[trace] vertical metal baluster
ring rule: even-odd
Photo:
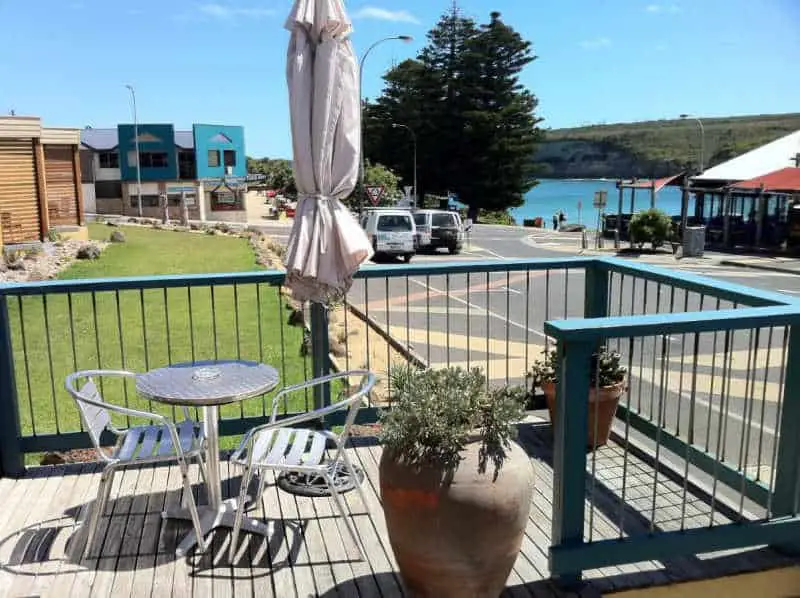
[[[618,303],[617,316],[622,318],[623,312],[623,298],[624,294],[625,274],[621,272],[618,277],[619,278],[618,299]],[[622,344],[623,340],[622,338],[616,338],[616,351],[619,352]],[[609,294],[609,301],[611,297]]]
[[[431,317],[430,308],[430,275],[426,273],[426,281],[425,285],[426,293],[426,326],[427,344],[426,355],[428,364],[431,365],[431,322],[430,315]]]
[[[775,422],[775,431],[779,430],[781,421],[783,404],[785,397],[784,393],[785,389],[784,382],[787,364],[788,337],[789,327],[784,325],[783,330],[782,347],[780,363],[779,384],[779,394],[777,398],[777,404]],[[767,518],[770,519],[772,515],[772,503],[775,486],[775,480],[777,453],[780,438],[776,437],[773,441],[773,445],[770,466],[770,470],[769,491],[767,497]]]
[[[532,302],[530,292],[530,279],[531,273],[530,269],[526,269],[526,276],[525,303],[526,306],[525,315],[525,344],[524,348],[525,370],[526,375],[530,370],[529,350],[530,340],[530,310]],[[534,391],[531,388],[531,393]]]
[[[211,284],[210,289],[210,297],[212,321],[212,328],[214,352],[214,359],[216,362],[219,358],[218,347],[217,326],[216,309],[215,286]]]
[[[550,318],[550,269],[548,268],[545,275],[545,314],[544,318],[547,322]],[[545,354],[549,353],[549,337],[545,336],[544,342],[545,348]]]
[[[731,344],[730,351],[726,353],[728,364],[728,373],[727,377],[723,377],[722,383],[725,387],[726,398],[725,407],[726,414],[723,423],[723,438],[722,453],[719,459],[724,462],[727,454],[727,435],[729,420],[728,414],[730,407],[731,386],[733,377],[732,373],[733,371],[735,347],[736,329],[731,332]],[[737,306],[734,303],[734,310]]]
[[[664,425],[666,407],[664,400],[667,391],[669,376],[669,371],[668,366],[670,354],[670,344],[666,335],[661,335],[662,340],[661,355],[661,378],[658,405],[658,423],[656,431],[655,464],[660,463],[661,436]],[[650,531],[654,532],[656,521],[656,503],[658,487],[658,476],[659,470],[657,464],[654,468],[652,501],[650,525]],[[655,366],[652,371],[655,372]]]
[[[50,377],[51,394],[55,425],[56,430],[56,434],[60,434],[60,428],[57,403],[56,399],[55,376],[52,355],[52,347],[50,335],[50,330],[49,317],[47,305],[47,294],[42,294],[42,304],[43,310],[47,353],[48,357],[48,365]]]
[[[283,295],[281,291],[281,286],[274,287],[277,296],[280,313],[278,318],[279,322],[280,349],[281,357],[281,376],[283,384],[286,385],[290,383],[287,379],[286,362],[285,316],[285,308],[283,300]]]
[[[388,275],[385,279],[385,297],[386,329],[387,333],[391,334],[390,314],[389,293],[389,278]],[[387,341],[386,345],[387,359],[387,393],[388,397],[391,397],[391,376],[390,374],[392,366],[391,357],[391,346]],[[392,335],[393,339],[394,335]]]
[[[595,363],[592,359],[592,368],[591,375],[595,376],[594,385],[595,397],[594,406],[590,401],[587,405],[587,409],[594,409],[594,423],[592,427],[592,434],[593,440],[592,445],[590,487],[589,493],[590,499],[590,506],[588,526],[589,530],[588,538],[588,542],[592,543],[593,537],[593,531],[594,515],[596,504],[596,475],[597,447],[598,419],[600,398],[599,369],[599,361]]]
[[[742,515],[744,507],[745,487],[745,472],[749,455],[750,439],[753,417],[755,398],[756,370],[758,367],[758,356],[760,337],[760,328],[755,328],[755,339],[753,343],[752,378],[750,374],[751,370],[750,365],[748,365],[748,377],[750,385],[748,394],[746,385],[745,400],[749,402],[749,407],[748,414],[746,418],[746,431],[743,435],[742,444],[740,447],[740,459],[741,465],[740,470],[742,474],[740,490],[740,496],[739,515]],[[756,470],[760,470],[760,463],[756,463]],[[750,356],[748,356],[748,361],[750,364]],[[744,420],[742,426],[745,427]]]
[[[97,313],[96,292],[92,291],[91,294],[92,316],[94,327],[95,342],[97,361],[97,369],[103,369],[100,344],[99,335],[99,330]],[[102,376],[100,379],[100,388],[101,396],[105,395],[103,380]],[[129,419],[126,415],[126,421]]]
[[[655,378],[657,358],[657,353],[658,337],[654,335],[653,339],[654,343],[653,348],[652,366],[651,370],[652,376],[652,384],[655,384]],[[661,282],[656,282],[655,303],[655,312],[656,314],[660,313],[661,288],[662,284]],[[654,415],[653,408],[653,402],[651,398],[650,405],[650,418],[652,421]],[[664,341],[662,336],[662,360],[663,358],[663,343]]]
[[[261,283],[256,282],[255,287],[257,330],[258,358],[259,363],[264,363],[263,342],[262,317],[262,312],[261,295],[260,291],[261,287]],[[266,395],[261,395],[262,411],[262,417],[266,417]],[[282,318],[284,312],[280,312],[279,317]]]
[[[139,288],[140,314],[142,325],[142,329],[144,353],[145,371],[150,370],[149,348],[146,319],[146,313],[144,305],[144,290]],[[153,407],[152,400],[148,399],[148,409],[153,412]]]
[[[196,360],[196,351],[194,329],[193,311],[192,288],[191,286],[187,286],[187,299],[189,323],[190,346],[192,363],[194,364]]]
[[[411,350],[410,335],[410,298],[409,277],[407,274],[405,277],[405,297],[406,319],[406,345],[407,349]]]
[[[371,370],[370,334],[370,328],[369,324],[365,323],[366,347],[366,369]],[[368,279],[364,279],[364,311],[367,321],[369,321],[369,285],[372,279],[366,278]]]
[[[165,286],[163,289],[163,300],[165,319],[166,338],[167,342],[168,363],[171,365],[173,363],[171,339],[171,330],[169,313],[168,290]],[[177,418],[176,414],[178,409],[173,404],[170,408],[173,421]]]
[[[676,435],[680,435],[680,407],[682,403],[683,397],[684,368],[685,362],[686,332],[681,335],[681,354],[678,395],[679,399],[678,405],[679,409],[677,420]],[[684,290],[684,300],[683,313],[688,312],[689,292]],[[693,419],[694,414],[690,412],[690,419]],[[690,435],[694,432],[690,430]]]
[[[569,293],[568,289],[569,283],[569,268],[565,268],[564,273],[564,311],[563,315],[564,319],[568,319],[568,301]]]
[[[627,488],[627,478],[630,430],[631,399],[630,380],[624,393],[627,395],[626,406],[625,426],[623,460],[622,489],[621,499],[619,503],[619,537],[622,538],[624,534],[624,527],[625,511]],[[633,367],[633,357],[635,341],[635,337],[629,337],[628,342],[628,367],[627,369],[629,377]]]
[[[119,289],[115,291],[115,301],[120,350],[121,364],[121,369],[126,371],[126,359],[124,342]],[[128,387],[128,382],[123,379],[123,389],[124,403],[126,407],[129,406]]]
[[[643,394],[642,390],[643,382],[644,343],[646,338],[642,335],[639,339],[639,372],[638,381],[637,404],[637,412],[642,415],[642,398]],[[645,280],[644,284],[642,314],[646,314],[647,311],[649,281]],[[651,406],[652,404],[652,397],[651,399]],[[651,386],[653,384],[651,380]]]
[[[489,298],[490,278],[488,270],[486,274],[485,301],[486,311],[486,341],[485,345],[486,353],[486,378],[487,390],[489,386],[491,377],[491,370],[490,361],[491,357],[490,346],[490,305]]]
[[[728,401],[725,391],[725,384],[726,376],[729,375],[727,368],[729,360],[723,357],[723,372],[720,396],[720,403],[719,416],[717,424],[717,433],[715,457],[712,474],[712,492],[710,504],[710,516],[709,527],[713,526],[714,521],[716,498],[716,494],[718,479],[718,465],[721,460],[721,446],[724,441],[723,434],[724,423],[723,418],[727,416],[727,410],[726,406]],[[724,348],[724,355],[726,356],[732,351],[732,332],[726,329],[723,342]]]
[[[445,310],[446,314],[446,343],[447,347],[446,354],[446,365],[448,369],[450,366],[450,325],[450,274],[448,273],[445,277],[445,300],[446,306]]]
[[[506,312],[505,316],[506,346],[505,373],[506,385],[509,385],[510,375],[510,317],[510,271],[506,270]]]
[[[759,436],[756,462],[759,466],[757,469],[756,481],[761,481],[761,463],[764,437],[765,415],[765,409],[767,401],[767,391],[769,383],[771,366],[771,348],[773,341],[774,326],[769,328],[766,351],[766,357],[764,371],[764,381],[761,402],[759,425]]]
[[[709,453],[711,438],[711,424],[714,396],[714,390],[716,374],[716,360],[718,341],[718,331],[715,330],[713,339],[712,356],[710,383],[708,402],[706,428],[706,435],[705,452]],[[716,298],[715,311],[719,311],[721,303],[720,299]],[[720,397],[720,409],[722,405]]]
[[[350,332],[348,319],[349,309],[349,303],[348,294],[345,294],[343,302],[343,316],[346,340],[345,349],[345,370],[350,371]],[[367,399],[370,405],[372,400],[371,396],[368,396]],[[407,277],[405,281],[409,281]]]
[[[36,421],[33,408],[32,391],[29,360],[28,355],[26,330],[22,296],[18,295],[17,299],[20,322],[20,327],[24,367],[25,371],[26,384],[28,393],[28,404],[30,416],[30,420],[33,436],[37,436],[36,425]]]
[[[466,321],[467,363],[467,369],[471,369],[471,310],[470,312],[471,304],[470,295],[471,277],[470,272],[466,272],[466,291],[467,313]]]
[[[688,437],[685,445],[684,462],[684,469],[681,508],[681,530],[685,529],[685,519],[686,505],[688,490],[689,464],[689,448],[694,444],[694,433],[696,402],[696,393],[697,375],[699,351],[699,342],[700,338],[699,333],[694,333],[692,380],[688,429]],[[681,370],[681,376],[683,376],[683,370]]]
[[[74,317],[73,310],[72,293],[67,293],[67,301],[70,336],[70,343],[72,354],[73,372],[77,372],[79,370],[78,365],[76,343],[75,338]],[[79,417],[79,422],[80,430],[84,431],[83,419]]]
[[[235,338],[237,360],[241,360],[241,342],[240,337],[239,314],[238,284],[234,283],[233,288],[234,316]],[[244,419],[244,401],[238,401],[240,412],[240,418]]]

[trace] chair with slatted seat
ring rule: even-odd
[[[159,463],[177,462],[183,478],[183,505],[188,508],[198,540],[198,551],[205,551],[205,543],[202,536],[199,517],[188,474],[188,462],[196,460],[205,479],[204,461],[205,441],[202,426],[191,419],[188,408],[182,409],[185,419],[177,424],[165,416],[111,404],[103,400],[95,380],[105,377],[126,379],[135,377],[135,373],[127,371],[105,370],[86,370],[71,374],[66,378],[65,387],[76,403],[86,430],[100,459],[105,463],[94,505],[91,510],[88,531],[82,557],[88,558],[100,519],[104,513],[116,472],[125,467]],[[144,424],[121,429],[113,426],[111,413],[148,422]],[[117,442],[109,452],[101,447],[101,434],[107,430],[117,437]]]
[[[292,472],[321,477],[330,493],[363,560],[362,544],[346,511],[344,502],[336,484],[337,473],[342,471],[354,481],[364,507],[369,510],[359,477],[349,458],[346,447],[356,415],[376,383],[376,376],[365,369],[329,375],[284,388],[274,398],[270,423],[250,429],[230,458],[230,463],[243,468],[240,494],[229,548],[231,563],[238,548],[237,543],[245,508],[248,488],[254,476],[258,476],[258,490],[254,503],[259,504],[267,480],[266,471]],[[361,377],[360,383],[355,391],[345,398],[329,406],[277,421],[278,408],[288,399],[289,395],[338,380]],[[341,432],[337,434],[331,431],[296,427],[300,424],[316,421],[342,410],[347,410]],[[326,459],[325,450],[330,440],[334,446],[333,458]]]

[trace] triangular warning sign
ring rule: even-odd
[[[380,200],[383,195],[385,190],[384,186],[366,186],[366,191],[369,198],[373,206],[377,206]]]

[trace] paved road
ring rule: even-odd
[[[494,382],[523,383],[525,372],[549,343],[542,331],[545,320],[583,316],[583,271],[550,270],[515,273],[472,273],[443,276],[402,276],[357,281],[348,298],[432,365],[481,366]],[[631,404],[653,420],[688,437],[690,426],[693,441],[714,451],[718,447],[733,464],[763,469],[767,476],[772,457],[783,352],[783,330],[765,331],[740,331],[732,335],[708,334],[613,341],[611,345],[620,349],[631,372]],[[561,258],[580,253],[580,237],[518,228],[476,225],[462,255],[417,255],[413,263],[483,262],[493,263],[522,258]],[[611,309],[623,315],[717,308],[715,301],[673,290],[665,285],[617,278],[612,279]],[[676,270],[691,272],[739,284],[796,295],[800,294],[800,276],[717,265],[714,258],[678,261],[667,257],[642,259]],[[266,231],[280,239],[288,238],[288,227]],[[721,308],[734,307],[722,302]]]

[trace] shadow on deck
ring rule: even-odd
[[[248,536],[233,561],[228,558],[229,529],[219,529],[209,536],[210,548],[206,553],[178,560],[173,551],[190,527],[187,522],[161,521],[162,509],[181,503],[181,481],[177,467],[143,467],[118,474],[109,508],[99,531],[95,552],[102,557],[79,562],[71,556],[84,544],[75,522],[85,515],[94,498],[101,469],[96,463],[33,468],[22,479],[0,479],[4,516],[0,522],[0,596],[116,596],[183,595],[307,597],[404,596],[387,535],[379,500],[378,465],[381,449],[372,438],[354,438],[354,461],[367,473],[368,514],[354,493],[345,496],[367,550],[367,560],[361,562],[342,522],[335,517],[330,499],[296,497],[271,486],[251,515],[266,517],[270,523],[270,537]],[[587,538],[602,539],[708,525],[713,512],[715,524],[730,521],[734,513],[710,505],[705,495],[661,473],[614,442],[597,451],[588,464],[595,476],[587,475]],[[536,483],[526,535],[504,595],[519,597],[576,595],[559,591],[549,579],[547,560],[552,516],[552,435],[549,423],[538,421],[521,426],[520,441],[534,460]],[[597,596],[610,591],[715,577],[782,566],[796,562],[768,547],[753,550],[699,555],[664,562],[650,561],[587,571],[580,596]],[[223,477],[228,496],[238,492],[240,475],[223,460]]]

